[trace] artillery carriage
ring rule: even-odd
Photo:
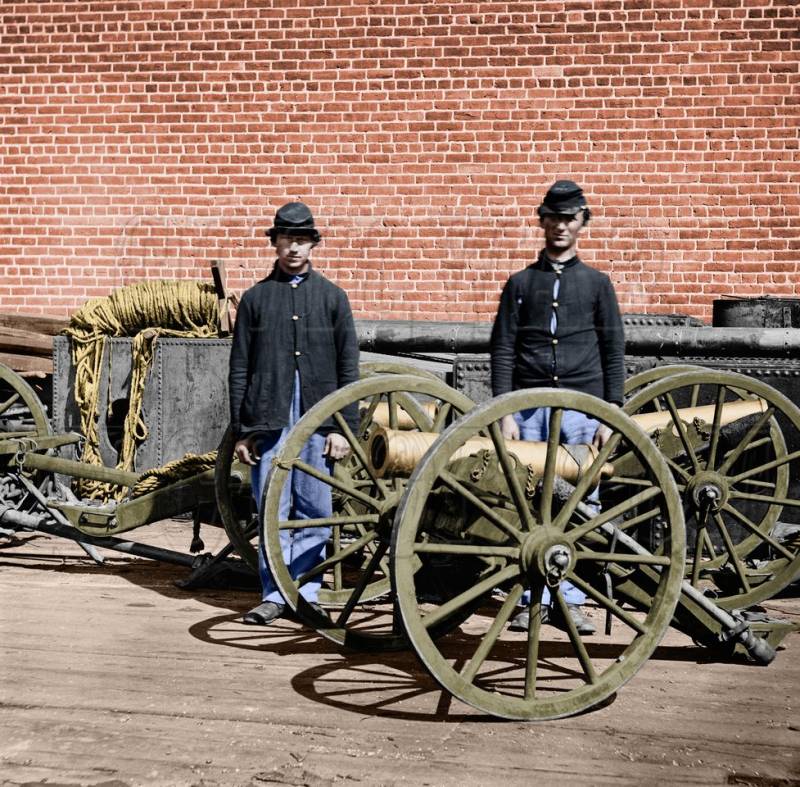
[[[800,451],[787,449],[800,437],[800,412],[786,397],[762,383],[737,374],[685,367],[665,367],[629,381],[630,397],[622,410],[586,395],[559,390],[519,391],[476,405],[439,381],[414,375],[371,376],[336,392],[307,413],[292,431],[276,459],[262,501],[260,545],[285,598],[301,618],[331,640],[352,648],[387,649],[411,646],[439,682],[455,696],[495,716],[520,719],[555,718],[588,709],[614,693],[647,659],[671,624],[725,659],[738,650],[757,663],[770,663],[775,647],[792,627],[745,609],[775,595],[800,575],[800,528],[793,521],[799,503],[794,495]],[[504,415],[536,407],[549,407],[550,435],[557,435],[564,410],[579,410],[607,425],[613,434],[603,448],[560,446],[556,437],[543,444],[505,443],[497,423]],[[290,471],[309,473],[331,487],[334,515],[322,520],[279,519],[279,503]],[[297,459],[310,435],[330,418],[338,422],[353,451],[329,478]],[[281,557],[281,531],[317,527],[329,530],[329,548],[321,562],[294,580]],[[584,641],[569,621],[559,584],[567,579],[586,593],[596,614],[606,616],[605,636]],[[542,626],[541,592],[547,585],[567,624],[565,634]],[[506,625],[527,590],[532,624],[527,635],[509,632]],[[324,616],[303,601],[302,584],[322,573]],[[342,411],[357,404],[362,414],[357,434],[348,429]],[[257,530],[251,523],[239,536],[247,541]],[[229,529],[241,527],[246,518],[231,517]],[[220,466],[230,461],[230,453],[220,452]]]
[[[20,379],[0,369],[6,391],[0,410],[5,432],[0,441],[0,527],[37,529],[75,539],[91,552],[98,545],[197,567],[197,559],[123,541],[107,534],[137,527],[183,510],[223,525],[231,543],[202,563],[217,566],[233,557],[255,570],[260,549],[291,609],[324,636],[346,647],[372,649],[413,648],[434,676],[451,694],[490,714],[511,719],[549,719],[577,713],[606,700],[648,660],[668,627],[674,625],[722,659],[741,652],[757,663],[768,664],[791,625],[752,614],[746,609],[779,593],[800,574],[800,538],[795,520],[800,413],[790,400],[764,384],[735,373],[669,366],[629,380],[627,405],[620,409],[587,395],[553,389],[520,390],[477,405],[433,376],[403,366],[366,368],[363,378],[328,397],[302,416],[275,459],[257,518],[251,498],[248,469],[233,461],[233,439],[225,435],[213,468],[105,511],[70,498],[56,475],[89,473],[130,487],[141,479],[57,458],[57,449],[80,438],[75,435],[53,435],[38,403]],[[290,471],[311,474],[331,488],[333,516],[317,520],[280,519],[279,502]],[[329,546],[320,563],[295,580],[282,559],[281,532],[298,528],[326,528]],[[325,476],[297,458],[311,434],[333,419],[350,443],[350,455]],[[505,414],[548,407],[551,439],[542,444],[504,441],[497,424]],[[579,410],[606,425],[612,434],[602,448],[558,445],[559,423],[565,410]],[[569,619],[560,586],[566,579],[588,594],[590,614],[606,626],[603,634],[583,640]],[[565,622],[565,632],[544,624],[541,597],[547,587]],[[302,584],[322,574],[322,614],[303,601]],[[531,624],[527,633],[508,631],[507,623],[521,602],[529,606]],[[359,429],[349,429],[344,411],[359,407]]]

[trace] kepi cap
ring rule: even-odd
[[[278,209],[272,227],[265,231],[274,244],[277,234],[298,235],[309,236],[315,244],[320,241],[321,237],[315,226],[312,213],[304,202],[294,201],[285,204]]]
[[[573,215],[588,208],[582,188],[571,180],[557,180],[548,190],[541,204],[537,210],[540,217],[546,214],[562,214]]]

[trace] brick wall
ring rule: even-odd
[[[319,268],[347,289],[358,317],[489,320],[505,277],[534,259],[540,240],[534,210],[545,187],[561,176],[583,183],[596,215],[581,243],[583,257],[611,274],[625,311],[682,312],[709,319],[711,299],[721,296],[798,296],[800,179],[798,78],[800,5],[794,0],[586,0],[437,3],[372,0],[149,0],[90,2],[4,2],[0,6],[0,310],[64,315],[89,298],[146,278],[208,278],[208,260],[227,259],[231,289],[241,290],[263,275],[272,259],[262,232],[280,202],[298,197],[312,205],[325,239],[314,255]]]

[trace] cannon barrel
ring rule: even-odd
[[[680,325],[648,326],[626,325],[625,330],[626,352],[636,355],[686,356],[797,357],[800,352],[800,328],[775,328],[729,327],[721,328]],[[491,328],[491,323],[431,321],[384,320],[356,320],[356,328],[361,350],[388,354],[424,352],[471,353],[488,353]]]
[[[378,477],[396,474],[409,476],[426,452],[440,435],[434,433],[412,432],[380,428],[371,435],[367,450],[367,455],[372,469]],[[591,465],[598,452],[592,445],[559,446],[556,461],[556,473],[569,480],[577,482]],[[547,442],[507,440],[506,447],[523,465],[530,466],[540,475],[544,470],[547,453]],[[452,457],[451,461],[474,454],[482,450],[495,450],[491,438],[468,439]],[[613,475],[613,465],[605,463],[601,469],[601,474],[606,477]]]
[[[378,477],[394,474],[409,476],[439,435],[435,433],[407,431],[398,423],[398,429],[389,428],[386,409],[373,419],[380,427],[370,435],[366,453],[372,469]],[[592,445],[559,446],[556,462],[556,474],[575,482],[587,469],[598,452]],[[540,475],[544,470],[548,443],[522,440],[510,440],[505,442],[508,450],[523,464],[532,467]],[[719,426],[725,426],[743,418],[766,412],[768,405],[763,399],[757,398],[724,403],[719,414]],[[634,414],[631,419],[647,432],[667,426],[673,422],[669,411]],[[683,422],[690,422],[696,419],[711,423],[715,415],[715,404],[678,409],[677,413]],[[452,457],[451,461],[485,450],[495,450],[491,438],[468,439]],[[601,475],[608,477],[614,473],[613,464],[606,463],[601,470]]]

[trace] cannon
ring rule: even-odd
[[[743,657],[767,665],[792,624],[770,620],[747,608],[776,594],[800,575],[800,527],[795,524],[798,451],[786,448],[798,438],[800,410],[770,387],[738,374],[683,366],[664,368],[629,382],[629,400],[621,409],[584,394],[555,389],[520,390],[477,405],[439,381],[414,375],[371,375],[332,394],[303,416],[274,460],[258,523],[260,547],[290,608],[322,635],[348,648],[385,649],[412,648],[437,681],[454,696],[483,711],[504,718],[530,720],[558,718],[590,709],[615,693],[651,655],[669,626],[676,627],[719,658]],[[331,488],[333,516],[318,520],[280,519],[279,500],[290,471],[310,473]],[[290,528],[328,528],[329,548],[318,564],[294,580],[282,559],[280,533]],[[330,418],[339,423],[352,451],[327,477],[297,459],[311,434]],[[502,416],[531,408],[549,408],[550,439],[530,452],[502,438],[498,424]],[[578,410],[608,426],[612,435],[602,448],[558,445],[559,424],[565,410]],[[569,619],[561,586],[567,580],[587,594],[587,610],[604,631],[584,640]],[[305,603],[300,590],[307,580],[322,575],[324,614]],[[563,632],[543,622],[541,597],[547,587],[566,624]],[[510,631],[507,624],[521,604],[528,605],[531,623],[528,633]],[[357,433],[347,428],[341,411],[356,404],[362,414]]]
[[[745,657],[767,665],[792,624],[766,619],[749,608],[785,589],[800,573],[800,526],[796,525],[800,411],[775,389],[741,375],[687,366],[665,367],[629,379],[626,405],[620,409],[586,395],[555,389],[518,391],[478,405],[434,376],[391,363],[364,367],[362,379],[329,396],[303,416],[276,457],[258,517],[253,509],[248,470],[234,461],[232,435],[224,437],[214,465],[165,486],[104,507],[74,498],[63,478],[90,477],[135,489],[142,476],[59,458],[57,451],[81,438],[75,434],[53,434],[41,404],[24,381],[0,366],[0,529],[41,531],[75,540],[97,560],[98,546],[191,567],[190,584],[232,564],[253,579],[261,548],[290,607],[322,635],[345,647],[375,650],[412,648],[446,691],[475,707],[502,718],[540,720],[575,714],[603,702],[629,680],[654,651],[667,628],[674,625],[719,658]],[[556,437],[531,447],[503,441],[497,423],[504,415],[533,407],[547,407],[553,436],[566,409],[579,410],[607,425],[612,435],[603,447],[560,446]],[[223,526],[230,542],[216,555],[194,556],[122,539],[116,535],[189,510],[194,521]],[[332,490],[333,515],[321,520],[279,519],[279,498],[290,469],[315,475]],[[568,580],[586,593],[588,614],[605,626],[603,634],[583,640],[564,613],[565,632],[543,621],[541,595],[546,586],[564,614],[563,581]],[[322,526],[330,531],[327,553],[306,575],[293,580],[281,556],[281,531]],[[310,435],[330,419],[338,423],[352,450],[328,477],[297,459]],[[302,584],[322,574],[321,613],[302,601]],[[506,624],[520,604],[527,604],[532,622],[528,633],[510,632]],[[342,413],[354,405],[360,410],[359,425],[352,431]],[[396,439],[404,438],[411,457],[397,463]]]

